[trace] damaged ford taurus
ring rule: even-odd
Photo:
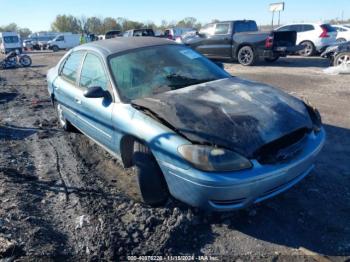
[[[325,135],[319,112],[311,105],[287,94],[280,90],[263,84],[248,81],[232,76],[220,67],[190,48],[165,39],[146,37],[142,38],[119,38],[85,44],[75,48],[66,54],[54,68],[50,69],[47,76],[49,93],[57,112],[60,125],[66,130],[75,127],[120,160],[125,167],[132,167],[135,185],[138,189],[138,199],[152,206],[163,204],[171,196],[192,206],[214,211],[223,211],[237,209],[265,200],[288,189],[304,178],[313,168],[315,159],[323,146]]]

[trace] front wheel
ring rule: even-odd
[[[337,66],[348,64],[350,65],[350,52],[342,52],[344,53],[340,53],[335,56],[333,64],[335,66]]]
[[[58,46],[54,45],[52,48],[53,52],[55,52],[59,51],[59,50]]]
[[[22,55],[19,60],[19,62],[23,67],[27,67],[31,66],[32,62],[32,61],[30,57],[26,55]]]
[[[134,146],[133,165],[134,163],[133,169],[134,181],[136,188],[136,194],[133,196],[137,201],[142,202],[151,206],[158,206],[164,204],[168,200],[169,194],[168,190],[167,185],[162,172],[156,160],[152,154],[149,148],[141,143],[135,142]],[[132,188],[129,189],[132,191]]]
[[[243,46],[245,47],[240,48],[237,55],[238,62],[242,65],[247,66],[251,66],[255,64],[257,59],[257,57],[252,47],[248,46]]]

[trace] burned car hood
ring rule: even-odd
[[[169,126],[194,143],[215,145],[233,150],[247,157],[252,157],[255,152],[264,145],[301,128],[312,129],[312,121],[303,102],[275,88],[266,85],[232,77],[192,86],[159,94],[152,97],[132,100],[134,107],[150,111]]]

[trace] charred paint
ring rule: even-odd
[[[143,98],[132,101],[133,104],[148,109],[167,122],[188,139],[195,143],[209,144],[231,149],[247,157],[251,157],[255,151],[266,144],[301,128],[312,129],[312,122],[303,102],[273,87],[236,78],[228,78],[189,87],[156,95],[150,98]]]

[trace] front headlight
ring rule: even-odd
[[[250,161],[244,157],[232,151],[225,149],[202,145],[183,145],[178,148],[178,151],[183,158],[190,163],[196,168],[203,171],[220,172],[236,171],[253,167]]]

